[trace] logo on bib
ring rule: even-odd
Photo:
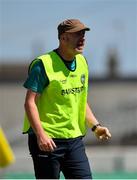
[[[61,83],[64,84],[67,82],[67,79],[63,79],[65,80],[60,80]]]

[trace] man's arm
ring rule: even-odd
[[[101,126],[100,124],[94,115],[91,109],[88,104],[87,102],[86,109],[86,117],[87,125],[94,131],[96,136],[98,137],[96,138],[103,139],[107,139],[111,137],[111,135],[108,129],[108,128]]]
[[[43,151],[50,151],[55,150],[53,149],[57,147],[56,146],[53,140],[47,135],[42,126],[41,123],[38,111],[36,104],[37,99],[39,95],[39,94],[34,92],[31,90],[27,90],[27,92],[24,106],[25,108],[26,113],[28,117],[30,124],[35,133],[37,137],[37,140],[39,148]]]

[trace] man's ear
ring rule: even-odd
[[[64,34],[66,33],[62,34],[60,38],[61,38],[61,40],[65,41],[66,39],[66,34]]]

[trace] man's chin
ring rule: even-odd
[[[84,53],[83,52],[83,48],[75,48],[75,50],[77,53],[78,54]]]

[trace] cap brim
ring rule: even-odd
[[[65,31],[66,32],[71,33],[81,31],[81,30],[90,31],[90,28],[86,27],[75,27],[75,28]]]

